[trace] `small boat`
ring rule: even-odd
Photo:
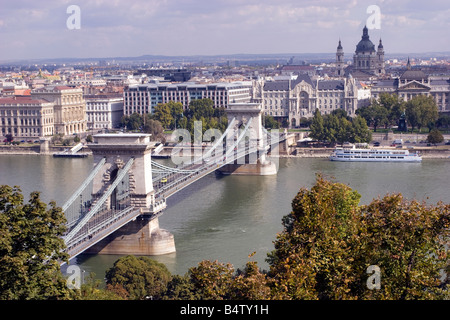
[[[352,148],[347,148],[337,147],[334,152],[330,156],[330,160],[335,161],[362,162],[362,161],[373,162],[418,162],[422,161],[422,157],[417,153],[410,153],[409,150],[399,149],[358,149],[353,146]]]

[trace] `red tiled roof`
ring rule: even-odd
[[[41,99],[32,99],[31,96],[13,96],[11,97],[6,97],[0,98],[0,105],[9,104],[31,104],[48,103],[48,101]]]

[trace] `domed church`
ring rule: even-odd
[[[380,38],[379,44],[376,51],[374,43],[369,39],[368,29],[365,25],[363,29],[363,34],[361,39],[357,45],[353,59],[353,63],[352,67],[345,70],[345,74],[351,73],[354,78],[362,78],[370,76],[377,76],[385,74],[384,53],[384,49]],[[343,49],[340,39],[336,55],[336,75],[342,76],[344,72],[343,53]]]

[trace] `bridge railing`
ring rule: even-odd
[[[116,189],[117,187],[128,173],[135,159],[131,158],[130,159],[123,168],[118,171],[116,178],[109,186],[105,191],[95,203],[93,203],[89,210],[70,230],[63,238],[67,246],[79,231],[80,232],[83,228],[90,220],[95,214],[97,219],[101,217],[101,213],[105,210],[103,207],[105,203]],[[124,181],[129,180],[125,179]]]

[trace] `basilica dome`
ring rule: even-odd
[[[356,47],[356,53],[363,52],[375,52],[375,45],[371,42],[369,38],[368,31],[367,27],[365,26],[363,30],[363,33],[362,38]]]

